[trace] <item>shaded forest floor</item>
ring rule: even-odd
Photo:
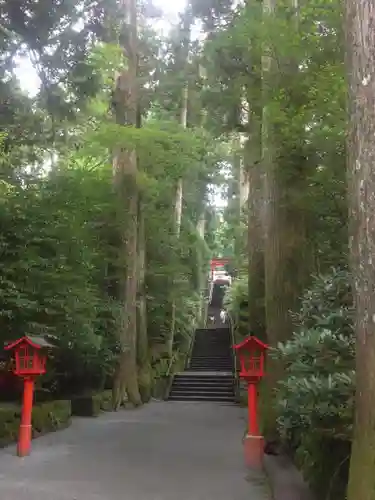
[[[33,442],[32,456],[22,459],[17,458],[13,446],[0,451],[0,500],[137,500],[269,500],[264,477],[249,474],[245,469],[241,444],[244,428],[243,410],[232,405],[154,402],[138,410],[124,410],[117,413],[106,413],[96,419],[76,418],[69,429],[41,437]]]

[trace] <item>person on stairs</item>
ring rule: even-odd
[[[227,314],[225,310],[223,308],[220,312],[220,317],[221,321],[223,324],[226,323],[227,318]]]

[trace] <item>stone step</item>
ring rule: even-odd
[[[234,379],[232,375],[226,376],[222,376],[221,374],[218,376],[212,376],[205,373],[199,372],[199,375],[193,375],[193,372],[185,372],[185,375],[176,375],[173,381],[176,381],[188,384],[214,384],[218,383],[223,384],[234,384]]]
[[[191,359],[202,358],[223,358],[232,359],[231,355],[228,352],[228,350],[212,350],[207,349],[207,350],[192,351]]]
[[[210,345],[208,344],[215,345],[226,345],[230,346],[231,344],[231,339],[227,338],[196,338],[194,341],[196,345]]]
[[[230,371],[232,371],[231,370],[233,366],[231,363],[224,363],[220,364],[214,363],[216,364],[208,363],[191,363],[189,367],[191,370],[203,368],[216,369],[220,369],[222,372],[223,368],[224,368]]]
[[[181,378],[179,377],[174,377],[173,384],[177,383],[184,385],[191,385],[198,386],[202,385],[209,386],[234,386],[234,379],[231,377],[226,377],[206,378],[204,373],[199,379],[195,377],[191,379],[188,377]]]
[[[210,358],[195,358],[195,357],[191,359],[191,363],[197,363],[197,364],[201,363],[220,364],[233,364],[231,358],[222,357],[214,359]]]
[[[230,339],[223,339],[225,338],[219,339],[206,339],[200,338],[202,339],[195,339],[194,341],[196,345],[224,345],[229,346],[232,344],[231,343]]]
[[[185,371],[190,372],[190,371],[195,372],[212,372],[214,371],[218,373],[220,372],[224,372],[226,373],[231,371],[231,369],[227,367],[191,367],[193,368],[189,368]]]
[[[204,346],[206,347],[194,347],[192,351],[192,355],[196,354],[197,355],[208,356],[212,355],[213,356],[222,354],[231,355],[232,355],[232,352],[230,348],[226,346],[218,347],[208,346]]]
[[[233,390],[235,384],[231,383],[227,383],[218,385],[219,384],[210,383],[198,382],[200,383],[193,382],[189,383],[184,381],[183,382],[179,381],[177,381],[172,384],[172,390],[176,388],[182,389],[186,389],[185,388],[199,391],[199,389],[210,390],[212,387],[212,389],[221,388],[227,390]]]
[[[214,359],[212,360],[221,359],[232,359],[232,356],[226,352],[222,354],[198,354],[194,356],[192,356],[192,359]]]
[[[169,400],[172,401],[193,401],[200,402],[198,401],[205,402],[203,401],[222,402],[234,402],[234,396],[228,396],[206,395],[202,395],[204,396],[196,395],[188,395],[184,394],[186,395],[170,395]]]
[[[233,368],[234,368],[230,333],[228,328],[213,328],[209,329],[202,329],[196,331],[189,368],[183,372],[175,375],[169,397],[169,401],[190,401],[194,402],[205,401],[228,403],[234,402],[234,385]]]
[[[221,368],[226,368],[229,370],[231,370],[233,366],[232,363],[191,363],[189,367],[190,368],[192,369],[197,368],[210,368],[214,369],[218,368],[223,369]]]
[[[191,365],[195,364],[196,365],[203,365],[220,366],[224,365],[232,367],[233,365],[233,364],[231,360],[215,361],[206,360],[204,361],[198,361],[194,360],[189,364]]]
[[[207,345],[203,345],[201,346],[194,346],[192,352],[198,354],[202,353],[202,355],[206,355],[205,352],[208,355],[216,353],[216,352],[221,353],[231,354],[231,349],[229,346],[225,346],[211,345],[213,346]]]
[[[172,388],[171,393],[172,395],[191,394],[201,395],[208,394],[219,395],[234,396],[234,392],[233,389],[223,388],[218,387],[216,388],[206,388],[184,387],[182,388],[178,386]]]

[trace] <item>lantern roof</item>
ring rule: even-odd
[[[249,350],[257,348],[262,350],[263,351],[264,351],[269,348],[269,345],[264,343],[256,337],[254,336],[247,336],[243,341],[238,344],[234,345],[234,348],[238,350]]]
[[[27,335],[20,338],[15,341],[7,343],[4,348],[5,350],[9,350],[13,349],[19,345],[21,344],[25,344],[25,343],[36,349],[48,348],[52,348],[56,346],[50,343],[43,337],[35,336],[31,335]]]

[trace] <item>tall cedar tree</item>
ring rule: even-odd
[[[353,441],[348,492],[348,500],[373,500],[375,496],[375,368],[375,276],[374,267],[375,245],[375,105],[375,8],[373,0],[346,0],[346,22],[349,86],[349,104],[350,122],[348,138],[348,162],[350,217],[350,242],[351,262],[354,279],[354,293],[356,309],[356,318],[355,327],[357,339],[356,354],[357,358],[356,369],[357,384],[354,441]]]
[[[266,326],[268,341],[272,347],[289,339],[293,332],[293,323],[290,311],[297,310],[298,302],[310,273],[311,260],[307,235],[305,212],[295,194],[306,188],[303,170],[304,157],[303,152],[303,139],[298,140],[301,145],[289,142],[283,131],[278,129],[273,120],[268,91],[277,85],[284,96],[283,109],[298,112],[294,104],[300,96],[294,86],[295,77],[298,76],[298,61],[292,57],[280,59],[277,48],[270,46],[269,57],[264,57],[265,106],[263,117],[263,154],[265,170],[266,213],[265,218],[265,292]],[[280,361],[270,358],[267,380],[270,408],[265,426],[266,436],[274,440],[277,435],[276,413],[273,402],[273,391],[284,374],[284,368]],[[264,16],[287,16],[291,10],[294,22],[298,22],[296,6],[293,1],[288,8],[283,3],[276,0],[266,0],[264,4]]]
[[[136,351],[137,351],[137,297],[139,281],[138,276],[138,260],[137,256],[138,244],[138,199],[137,176],[137,155],[135,149],[127,150],[119,147],[115,153],[113,162],[115,190],[117,194],[123,233],[121,238],[123,247],[121,254],[126,264],[126,275],[121,286],[123,304],[123,308],[121,316],[119,336],[121,349],[118,368],[115,375],[113,391],[113,403],[115,408],[119,407],[126,391],[129,400],[136,406],[142,403],[138,383]],[[127,61],[127,66],[117,78],[115,91],[116,95],[116,120],[118,124],[125,126],[137,126],[138,96],[137,68],[138,64],[137,49],[137,0],[122,0],[122,5],[126,21],[127,39],[124,51]]]

